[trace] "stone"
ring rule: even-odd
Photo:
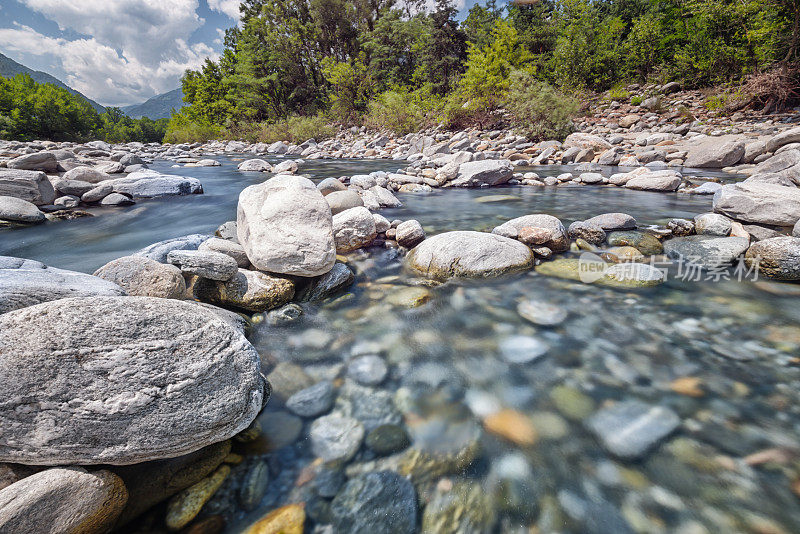
[[[194,287],[194,295],[199,300],[226,307],[231,307],[256,312],[261,312],[280,307],[293,299],[295,287],[293,282],[288,279],[256,271],[241,269],[228,281],[221,281],[202,278],[196,281]]]
[[[605,271],[605,275],[601,282],[602,284],[614,287],[630,288],[641,287],[650,287],[658,285],[664,281],[665,277],[664,272],[660,269],[649,264],[643,263],[631,263],[627,262],[611,265]]]
[[[379,186],[370,187],[369,192],[373,193],[377,199],[380,207],[391,208],[402,207],[402,202],[395,197],[389,190],[384,187]]]
[[[631,231],[615,231],[608,234],[607,240],[608,244],[616,247],[621,246],[627,246],[635,248],[644,255],[654,255],[663,253],[663,246],[660,240],[656,238],[653,234],[647,232]]]
[[[347,186],[337,179],[331,177],[323,180],[317,184],[317,189],[325,196],[331,193],[338,191],[343,191],[347,190]]]
[[[590,417],[586,423],[587,428],[592,432],[609,452],[623,459],[634,459],[642,457],[681,425],[680,417],[670,409],[662,406],[652,405],[636,400],[626,400],[600,410]]]
[[[100,203],[103,206],[124,206],[131,205],[135,203],[131,198],[125,195],[118,193],[110,193],[101,200]]]
[[[390,221],[381,215],[373,212],[373,219],[375,220],[376,230],[377,234],[383,234],[392,227],[391,226]]]
[[[356,358],[349,363],[347,367],[347,376],[359,383],[363,385],[378,385],[386,378],[388,371],[386,364],[382,358],[376,355],[365,355]]]
[[[64,195],[71,195],[79,197],[91,190],[95,187],[95,184],[83,181],[64,179],[61,179],[54,181],[53,186],[56,191]]]
[[[484,420],[484,426],[489,432],[505,439],[518,446],[527,447],[534,445],[538,440],[538,434],[530,419],[518,411],[509,409],[505,409],[487,416]]]
[[[298,297],[300,301],[308,301],[312,302],[324,300],[333,296],[339,293],[352,285],[355,280],[355,276],[351,269],[343,263],[336,263],[330,271],[322,276],[311,281],[303,290]]]
[[[328,203],[331,209],[331,213],[335,216],[335,215],[348,209],[363,206],[364,203],[358,193],[353,190],[345,190],[341,191],[334,191],[325,196],[325,199]]]
[[[644,173],[633,177],[625,183],[624,187],[637,190],[656,191],[676,191],[680,185],[682,181],[681,175],[672,170],[663,170]]]
[[[520,228],[518,232],[517,239],[521,242],[529,246],[542,246],[550,240],[551,234],[547,229],[539,227],[525,226]]]
[[[580,174],[578,178],[581,183],[590,184],[600,184],[603,182],[603,178],[602,174],[593,172],[587,172]]]
[[[694,222],[689,220],[683,219],[671,219],[668,224],[668,228],[672,233],[672,235],[678,237],[691,235],[694,231]]]
[[[460,481],[453,483],[451,488],[437,486],[425,507],[422,517],[422,532],[442,534],[480,533],[492,532],[496,518],[496,514],[490,497],[478,482],[466,481]]]
[[[800,128],[796,127],[777,134],[768,140],[765,148],[767,152],[774,152],[778,149],[788,144],[800,142]]]
[[[257,461],[246,474],[239,492],[239,502],[245,511],[251,511],[257,508],[265,494],[269,483],[269,469],[268,464],[264,461]]]
[[[723,187],[722,184],[714,182],[704,182],[697,187],[690,189],[681,191],[684,192],[695,195],[713,195]]]
[[[583,225],[596,225],[606,231],[625,230],[631,230],[636,228],[637,226],[636,220],[630,215],[623,213],[605,213],[583,221]]]
[[[567,136],[563,144],[564,149],[572,148],[589,149],[599,153],[604,151],[612,147],[612,145],[597,135],[579,132],[575,132]]]
[[[211,237],[200,244],[196,250],[214,252],[224,254],[233,258],[238,267],[247,268],[251,265],[244,249],[239,243],[229,240],[215,237]]]
[[[212,236],[200,234],[191,234],[189,235],[170,239],[152,244],[134,253],[134,255],[146,257],[161,263],[166,263],[168,252],[175,250],[197,250],[200,245]]]
[[[670,239],[664,243],[664,251],[668,257],[695,265],[711,269],[731,264],[741,255],[747,251],[749,246],[749,240],[741,237],[719,237],[694,235]]]
[[[286,407],[298,416],[310,418],[315,417],[327,412],[332,408],[335,394],[333,386],[330,381],[322,381],[310,387],[301,390],[290,396],[286,402]]]
[[[47,173],[55,173],[58,169],[58,162],[55,156],[52,152],[38,152],[36,153],[26,154],[7,161],[7,167],[10,169],[36,171],[41,171]]]
[[[165,521],[168,528],[174,531],[179,530],[184,527],[194,519],[208,500],[216,493],[230,473],[231,469],[229,465],[222,464],[213,474],[178,493],[168,503]]]
[[[80,198],[70,195],[65,195],[59,197],[55,200],[53,204],[58,207],[67,209],[70,208],[75,208],[79,206],[80,202]]]
[[[236,260],[230,256],[222,253],[205,250],[176,250],[168,252],[167,259],[168,263],[178,266],[182,273],[193,275],[212,280],[223,281],[231,280],[238,272],[238,265]]]
[[[199,180],[195,178],[163,174],[150,170],[143,170],[131,173],[125,177],[112,179],[101,183],[111,185],[115,193],[119,193],[132,198],[157,198],[169,196],[178,196],[194,194],[199,194],[203,192],[202,186]]]
[[[296,161],[290,160],[285,160],[275,165],[274,165],[272,170],[276,175],[287,174],[294,174],[298,169],[298,165]]]
[[[377,233],[374,219],[370,211],[364,207],[354,207],[341,212],[333,216],[333,229],[336,248],[337,253],[346,253],[368,245],[377,237]]]
[[[723,186],[721,190],[714,195],[713,206],[714,211],[740,221],[759,224],[782,226],[793,226],[800,218],[800,189],[796,188],[757,182],[741,182]]]
[[[456,187],[469,187],[492,186],[500,185],[509,181],[513,176],[513,164],[508,160],[483,160],[463,163],[459,166],[456,178],[450,181],[449,185]]]
[[[694,221],[695,232],[699,235],[708,235],[725,237],[731,234],[732,226],[732,221],[728,218],[722,215],[715,213],[706,213],[695,216]]]
[[[309,427],[309,435],[312,451],[325,462],[337,460],[345,462],[351,459],[361,446],[365,431],[362,423],[353,418],[334,413],[317,419]]]
[[[794,281],[800,280],[800,237],[783,236],[766,239],[757,242],[750,246],[745,255],[745,261],[748,267],[757,267],[759,272],[763,275],[773,279]]]
[[[406,258],[407,265],[413,270],[425,276],[437,279],[445,279],[455,277],[492,277],[528,269],[533,266],[534,258],[532,251],[525,245],[515,240],[498,235],[471,231],[456,231],[443,233],[429,238],[410,251]]]
[[[574,421],[581,421],[587,418],[595,408],[595,404],[592,398],[588,396],[579,390],[569,386],[564,385],[560,385],[553,388],[550,392],[549,396],[555,407],[559,412],[567,418]]]
[[[0,220],[16,222],[28,224],[34,224],[44,222],[46,218],[44,213],[40,211],[36,205],[23,199],[7,196],[0,196]]]
[[[10,196],[30,202],[38,206],[52,204],[55,198],[55,191],[51,183],[43,172],[37,171],[4,169],[0,168],[0,196]]]
[[[0,314],[46,302],[70,297],[99,296],[117,296],[126,294],[125,290],[116,284],[88,274],[48,267],[41,263],[19,258],[0,256]]]
[[[99,170],[86,166],[80,166],[69,170],[63,175],[62,180],[79,181],[93,184],[97,184],[111,179],[110,175]]]
[[[499,351],[505,361],[514,364],[527,364],[539,359],[551,348],[545,343],[537,339],[530,336],[520,335],[512,335],[499,342]]]
[[[332,523],[337,532],[347,532],[351,534],[411,534],[416,532],[418,516],[417,496],[413,486],[409,480],[391,471],[379,471],[358,476],[349,480],[342,491],[331,502]]]
[[[379,426],[371,430],[367,435],[365,442],[368,448],[377,454],[384,456],[399,452],[407,448],[411,443],[411,439],[407,432],[402,426],[397,424],[387,423]]]
[[[0,460],[35,465],[92,464],[122,465],[182,455],[236,435],[252,423],[269,394],[269,387],[260,374],[260,358],[243,334],[213,312],[194,303],[147,297],[80,297],[44,303],[0,315],[0,385],[8,397],[0,418],[5,438],[0,445]]]
[[[240,193],[237,214],[237,236],[251,262],[257,269],[274,273],[308,277],[319,276],[330,271],[336,260],[336,248],[333,232],[333,222],[329,205],[310,179],[290,175],[278,175],[263,183],[247,187]]]
[[[94,276],[113,283],[124,289],[127,294],[131,295],[155,297],[173,299],[182,299],[186,289],[185,281],[179,269],[171,265],[163,264],[142,256],[127,256],[111,261],[94,272]]]
[[[545,242],[535,244],[545,246],[555,252],[561,252],[566,251],[569,247],[570,240],[566,230],[560,220],[550,215],[544,214],[536,214],[519,217],[511,220],[493,229],[491,233],[517,240],[523,227],[527,227],[544,229],[549,234],[549,238]]]
[[[582,239],[591,244],[596,245],[602,244],[606,239],[606,232],[599,224],[592,224],[580,221],[574,221],[567,229],[568,236],[572,239]]]
[[[272,170],[272,166],[266,161],[262,159],[250,159],[242,162],[237,166],[237,170],[245,172],[269,172]]]
[[[121,479],[106,469],[90,473],[78,467],[48,469],[27,477],[5,488],[0,491],[0,531],[9,534],[57,534],[69,532],[93,534],[100,534],[110,531],[128,500],[128,493]]]
[[[90,190],[85,193],[81,196],[81,200],[85,203],[91,203],[98,202],[102,200],[107,196],[113,193],[113,187],[108,184],[103,185],[98,185],[94,187]]]
[[[745,142],[741,140],[730,140],[722,143],[719,139],[711,139],[691,148],[684,162],[684,167],[697,168],[722,168],[734,165],[740,161],[745,155]]]
[[[290,504],[271,511],[263,517],[243,531],[243,534],[303,534],[306,515],[303,502],[298,504]]]
[[[524,300],[517,305],[517,311],[520,316],[533,323],[542,326],[556,326],[562,323],[566,320],[568,313],[564,308],[555,305],[544,301]]]
[[[412,219],[403,222],[397,225],[395,239],[400,246],[407,248],[413,248],[424,240],[426,236],[425,232],[421,224],[416,219]]]
[[[388,294],[385,299],[386,302],[394,306],[410,309],[419,307],[429,302],[433,298],[431,293],[426,287],[408,286],[399,289]]]
[[[114,471],[122,478],[129,493],[128,502],[118,521],[117,526],[124,525],[155,505],[168,499],[180,491],[193,485],[211,474],[223,461],[231,451],[231,440],[224,441],[209,445],[199,450],[179,457],[115,467]]]

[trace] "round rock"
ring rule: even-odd
[[[141,256],[126,256],[112,261],[96,270],[93,275],[121,286],[130,295],[178,299],[182,298],[186,288],[184,279],[179,269],[171,265],[163,264],[151,259]]]
[[[391,471],[378,471],[351,479],[331,503],[331,513],[336,532],[348,532],[352,534],[410,534],[416,531],[418,510],[416,493],[410,481]]]

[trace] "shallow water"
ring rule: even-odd
[[[492,280],[451,282],[431,288],[403,269],[402,260],[393,249],[374,248],[348,256],[358,281],[345,295],[319,305],[303,305],[304,315],[285,327],[259,323],[250,337],[266,363],[290,362],[311,382],[336,378],[339,392],[334,410],[356,416],[370,429],[382,422],[398,423],[411,433],[414,449],[455,453],[473,438],[480,446],[468,468],[442,468],[445,474],[416,484],[425,501],[442,483],[480,486],[478,502],[464,503],[476,531],[515,532],[536,524],[541,532],[608,533],[615,532],[800,532],[800,501],[792,489],[800,471],[800,400],[797,358],[800,354],[800,301],[790,285],[762,282],[682,281],[673,270],[665,284],[651,289],[623,291],[525,273]],[[206,233],[235,216],[236,196],[244,186],[263,180],[263,174],[236,172],[233,161],[221,157],[225,167],[172,169],[164,162],[154,168],[198,177],[204,183],[205,195],[143,202],[133,207],[105,211],[92,218],[0,233],[0,253],[33,258],[58,267],[86,271],[158,240],[193,233]],[[381,212],[389,219],[419,219],[429,234],[450,230],[487,230],[513,217],[531,213],[551,213],[567,223],[614,210],[632,214],[643,225],[663,223],[674,217],[689,217],[711,209],[710,197],[640,192],[610,187],[569,186],[554,188],[514,187],[398,195],[405,207]],[[296,425],[263,425],[267,445],[236,445],[249,454],[203,512],[226,515],[232,533],[281,504],[305,501],[310,525],[331,522],[330,499],[318,496],[314,481],[303,483],[314,460],[307,437],[309,423],[288,414],[277,395],[267,406],[265,422],[280,416]],[[588,417],[611,402],[634,399],[671,408],[681,419],[680,427],[636,460],[620,459],[609,453],[585,427]],[[271,478],[265,498],[254,511],[243,512],[236,487],[254,463],[263,459],[270,467]],[[300,169],[316,178],[399,168],[398,162],[316,161]],[[388,377],[377,386],[359,386],[346,377],[348,362],[367,353],[379,355],[389,367]],[[533,428],[533,435],[515,443],[484,428],[484,417],[500,409],[512,410]],[[562,310],[567,317],[554,326],[539,326],[521,317],[516,307],[527,300]],[[503,351],[520,342],[520,335],[545,344],[547,352],[527,364],[510,363]],[[392,465],[363,447],[345,468],[350,476]],[[743,461],[750,454],[767,449],[781,449],[770,462]],[[405,303],[422,299],[427,303],[410,309]],[[271,451],[269,442],[290,444]]]

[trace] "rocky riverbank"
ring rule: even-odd
[[[800,523],[790,504],[797,493],[796,437],[782,425],[767,433],[753,425],[753,411],[791,405],[797,395],[780,385],[797,379],[790,354],[798,346],[791,328],[776,325],[776,347],[725,341],[722,331],[744,329],[736,314],[704,323],[689,314],[668,324],[654,319],[639,329],[635,316],[609,318],[618,343],[594,339],[607,312],[590,294],[653,316],[650,300],[676,269],[693,269],[703,277],[733,275],[740,268],[779,281],[800,281],[800,202],[796,202],[800,131],[768,125],[728,136],[703,133],[701,124],[682,130],[635,132],[643,121],[574,134],[563,143],[530,144],[507,132],[433,132],[396,139],[352,131],[320,144],[255,146],[237,142],[184,146],[4,145],[0,200],[11,205],[0,219],[27,224],[67,195],[79,198],[75,209],[92,208],[100,192],[132,199],[199,192],[197,179],[161,174],[136,166],[161,158],[182,165],[215,165],[215,154],[242,153],[239,173],[272,173],[240,193],[237,212],[213,234],[178,237],[113,260],[90,276],[15,257],[0,257],[0,383],[7,395],[0,407],[0,532],[222,532],[226,525],[250,532],[448,532],[566,528],[570,532],[707,532],[719,529],[786,532]],[[627,213],[602,213],[568,225],[546,212],[486,223],[488,232],[455,227],[430,237],[417,219],[390,220],[379,212],[440,188],[491,187],[509,184],[538,188],[602,187],[673,195],[714,193],[713,211],[644,227]],[[544,299],[519,298],[511,310],[486,288],[494,280],[521,275],[544,278],[554,295],[569,289],[592,314],[582,317]],[[324,157],[388,157],[404,162],[397,170],[313,181],[302,175],[304,161]],[[353,285],[372,276],[368,290],[381,305],[347,312],[338,337],[313,325],[353,297]],[[421,325],[435,324],[437,297],[459,312],[448,329],[420,328],[406,338],[391,332],[394,309]],[[313,326],[276,346],[261,337],[305,320]],[[703,179],[680,165],[730,169],[731,183]],[[570,459],[592,474],[581,486],[561,486]],[[582,335],[585,351],[554,350],[569,333]],[[573,172],[552,176],[535,165],[578,162]],[[398,274],[375,277],[387,263],[400,264],[409,282],[397,287]],[[109,160],[127,176],[90,181]],[[705,380],[693,357],[714,353]],[[753,501],[750,492],[768,485],[773,502]],[[710,347],[690,336],[705,329],[717,332]],[[746,509],[717,495],[733,486]],[[369,337],[349,336],[352,325],[368,325]],[[632,168],[607,170],[611,156]],[[500,194],[487,194],[480,202],[508,201]],[[585,443],[599,444],[592,457],[583,454]],[[701,499],[704,509],[692,515],[692,499]],[[790,283],[769,290],[794,295]],[[755,467],[767,463],[776,471],[762,474]],[[775,519],[758,516],[756,503]],[[495,347],[487,332],[501,335]]]

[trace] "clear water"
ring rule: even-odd
[[[250,337],[270,369],[277,362],[293,363],[312,381],[345,377],[347,363],[361,354],[378,354],[389,365],[388,377],[380,385],[358,390],[347,378],[335,382],[340,388],[335,410],[354,410],[369,419],[398,422],[413,435],[413,448],[451,452],[464,448],[463,434],[473,432],[481,447],[469,467],[454,469],[416,486],[424,501],[436,488],[461,483],[480,487],[481,504],[463,503],[476,531],[523,532],[535,524],[541,532],[607,533],[800,532],[800,503],[798,491],[800,436],[800,300],[794,286],[767,282],[687,282],[674,277],[654,289],[623,291],[525,273],[487,281],[454,281],[430,289],[402,268],[402,260],[391,250],[375,248],[349,255],[358,280],[346,295],[319,305],[305,305],[302,318],[282,327],[259,323]],[[58,267],[90,271],[109,260],[159,240],[191,233],[208,233],[235,214],[236,197],[242,188],[263,179],[263,175],[238,173],[230,160],[221,168],[170,169],[165,162],[155,168],[200,178],[206,195],[144,202],[132,208],[105,210],[92,218],[0,233],[0,253],[35,258]],[[572,186],[546,189],[515,187],[399,195],[405,207],[382,212],[388,218],[419,219],[430,234],[450,230],[489,229],[510,218],[529,213],[551,213],[566,223],[606,212],[624,211],[646,226],[710,210],[711,198],[631,191],[617,188]],[[330,522],[330,500],[319,496],[308,474],[316,469],[307,436],[310,419],[297,426],[263,426],[265,443],[289,443],[274,451],[269,445],[236,445],[247,457],[202,512],[223,514],[233,533],[280,505],[304,501],[310,525]],[[638,460],[620,460],[608,452],[585,427],[585,419],[608,403],[633,399],[669,407],[681,417],[681,427]],[[535,429],[534,443],[513,442],[484,428],[485,412],[512,409]],[[267,461],[272,476],[265,497],[254,511],[246,512],[239,505],[237,488],[255,461]],[[317,178],[398,168],[397,162],[318,161],[301,169]],[[544,356],[526,365],[509,364],[500,353],[504,341],[519,335],[537,338],[549,347]],[[566,320],[552,328],[534,325],[516,313],[517,304],[528,299],[556,306],[567,312]],[[396,458],[379,459],[364,446],[344,469],[350,475],[392,466]],[[427,291],[428,303],[407,309],[400,292]],[[769,461],[743,460],[756,452],[775,449]],[[267,414],[288,414],[276,397],[267,407]],[[477,201],[497,194],[517,197],[496,202]],[[696,387],[680,388],[689,378]],[[359,406],[358,394],[369,399]]]

